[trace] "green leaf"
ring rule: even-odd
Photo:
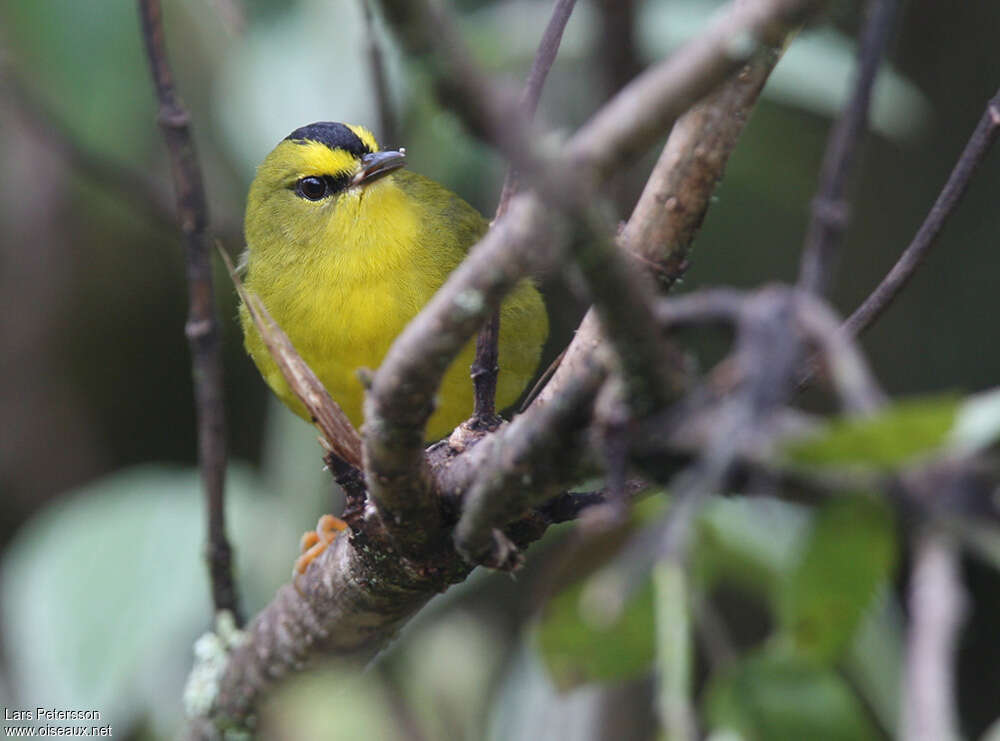
[[[766,497],[713,497],[705,506],[697,521],[698,533],[693,546],[692,569],[696,583],[704,590],[710,590],[718,581],[729,581],[758,590],[774,598],[780,582],[794,568],[812,513],[803,506]]]
[[[895,561],[896,544],[891,514],[882,500],[861,494],[832,499],[819,510],[797,567],[785,583],[780,604],[780,640],[789,644],[798,656],[822,662],[832,662],[839,658],[854,634],[859,622],[890,575]]]
[[[873,417],[843,417],[833,420],[819,433],[786,446],[784,453],[790,462],[808,466],[834,466],[845,465],[886,470],[896,469],[917,458],[934,452],[947,442],[960,403],[954,395],[943,395],[895,403]]]
[[[144,718],[162,734],[172,734],[179,717],[182,686],[192,664],[192,642],[211,622],[210,592],[203,557],[203,504],[197,470],[144,466],[112,474],[58,500],[27,522],[4,552],[0,580],[4,597],[0,607],[0,624],[11,680],[26,705],[98,709],[123,737]],[[238,582],[248,611],[252,613],[286,580],[297,549],[297,532],[306,525],[286,522],[278,502],[262,495],[255,477],[245,468],[232,467],[227,478],[228,531],[235,548]]]
[[[554,683],[563,691],[585,683],[624,679],[639,676],[650,668],[655,652],[654,600],[651,581],[647,579],[643,587],[632,596],[617,619],[609,624],[605,623],[603,614],[594,614],[581,599],[588,582],[582,582],[559,594],[548,603],[543,618],[536,630],[537,644]]]
[[[653,586],[650,574],[637,571],[635,563],[617,558],[624,545],[634,539],[634,533],[641,527],[656,527],[665,509],[666,502],[664,496],[646,496],[631,509],[629,521],[608,533],[572,563],[576,581],[549,600],[535,632],[540,653],[556,686],[561,692],[584,683],[636,677],[644,673],[651,667],[656,647]]]
[[[866,741],[880,737],[863,706],[844,681],[834,671],[791,657],[768,652],[743,660],[726,673],[711,682],[706,693],[705,712],[709,726],[714,729],[727,729],[738,732],[746,741],[788,741],[792,739],[808,739],[812,741]]]

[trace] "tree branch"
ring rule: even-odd
[[[813,9],[814,1],[769,0],[738,7],[675,56],[641,76],[602,109],[568,144],[562,158],[542,157],[532,145],[519,115],[505,116],[504,95],[481,74],[447,18],[426,3],[382,0],[384,14],[406,47],[426,62],[434,74],[440,97],[462,117],[472,131],[486,137],[536,178],[546,195],[579,206],[586,202],[587,185],[611,174],[600,164],[638,153],[693,99],[705,94],[734,66],[732,36],[743,38],[769,37],[804,17],[804,8]],[[420,541],[422,535],[397,523],[426,521],[432,534],[437,528],[430,480],[422,454],[423,429],[432,411],[432,399],[443,373],[471,334],[521,278],[530,273],[531,245],[537,242],[542,219],[535,218],[535,227],[511,239],[525,255],[521,266],[504,254],[502,265],[492,265],[492,252],[485,254],[484,243],[493,241],[493,251],[502,254],[506,237],[494,235],[504,230],[494,228],[418,317],[395,342],[375,376],[372,389],[366,401],[365,461],[370,491],[400,540]],[[597,165],[592,177],[580,169],[580,163]],[[547,259],[556,259],[558,247],[550,244]],[[429,519],[404,519],[402,515],[427,515]],[[571,178],[566,166],[569,162],[577,163]],[[640,95],[645,107],[635,108]]]
[[[470,451],[462,465],[450,473],[452,478],[465,472],[477,472],[471,487],[459,486],[454,489],[467,491],[462,500],[462,515],[454,531],[455,548],[471,563],[509,570],[519,565],[518,554],[497,537],[499,529],[548,500],[565,488],[566,471],[578,467],[577,463],[586,447],[586,432],[591,413],[591,407],[602,377],[599,372],[579,376],[575,383],[548,404],[534,407],[518,417],[500,432],[480,442]]]
[[[529,193],[512,198],[507,212],[395,342],[371,382],[365,405],[363,453],[371,503],[354,523],[349,537],[340,537],[311,565],[298,584],[301,594],[289,585],[252,623],[245,642],[230,655],[211,716],[240,720],[250,713],[260,693],[315,652],[370,657],[384,645],[404,621],[440,590],[465,577],[471,567],[451,548],[447,510],[439,496],[462,468],[475,476],[464,481],[459,496],[478,480],[485,486],[491,476],[503,476],[507,458],[494,446],[492,464],[472,471],[460,461],[485,460],[492,446],[514,442],[502,430],[438,466],[428,462],[423,450],[423,428],[433,409],[433,396],[445,370],[483,321],[522,277],[556,262],[565,251],[562,211],[584,208],[595,184],[653,141],[691,101],[709,90],[750,53],[732,41],[749,35],[766,39],[803,18],[817,3],[765,0],[753,5],[757,12],[737,11],[674,58],[642,76],[596,115],[557,157],[541,156],[531,146],[526,127],[497,114],[513,110],[491,84],[476,88],[482,79],[447,25],[425,4],[382,1],[387,20],[427,60],[445,92],[469,94],[454,104],[474,131],[496,133],[498,146],[534,179],[540,193],[562,205],[553,219],[538,197]],[[520,423],[522,435],[532,419],[558,430],[570,407],[544,406],[564,397],[555,389],[507,430]],[[530,512],[502,533],[517,548],[544,531],[545,520]],[[599,383],[601,364],[577,377],[582,399]],[[559,476],[567,476],[562,464],[539,486],[554,488]],[[644,97],[650,112],[635,108],[636,94]],[[502,529],[510,514],[498,515],[493,527]],[[558,437],[537,437],[552,446]]]
[[[215,311],[210,254],[206,232],[208,220],[206,203],[200,170],[191,135],[189,115],[176,96],[167,57],[159,0],[138,0],[143,36],[159,104],[158,119],[170,157],[177,200],[177,213],[186,247],[186,268],[189,291],[189,312],[185,332],[190,344],[197,416],[199,460],[206,501],[208,528],[207,553],[215,610],[230,610],[239,624],[241,619],[232,569],[232,552],[225,533],[224,490],[226,459],[226,437],[222,383],[222,365],[218,326]]]
[[[433,411],[433,398],[443,374],[482,321],[527,272],[555,256],[537,248],[538,243],[549,244],[554,253],[560,240],[550,230],[538,202],[525,195],[514,199],[508,212],[484,237],[421,312],[396,339],[375,375],[365,403],[364,457],[370,492],[387,522],[387,526],[403,547],[418,546],[441,529],[440,514],[423,448],[425,424]],[[419,522],[424,530],[413,526]]]
[[[642,262],[658,280],[663,290],[668,290],[687,269],[690,249],[735,146],[747,123],[750,110],[758,98],[763,86],[780,57],[780,49],[771,47],[756,55],[739,73],[732,76],[714,93],[687,112],[676,122],[645,189],[621,235],[620,243]]]
[[[629,220],[625,226],[618,241],[656,276],[664,287],[669,287],[686,270],[688,251],[708,209],[712,195],[748,118],[747,112],[756,100],[779,55],[774,49],[765,49],[746,68],[723,84],[719,91],[700,103],[678,120]],[[596,314],[592,310],[584,318],[552,378],[540,394],[544,398],[558,391],[567,378],[577,373],[584,357],[603,342]]]
[[[820,174],[820,185],[812,203],[812,214],[801,264],[799,286],[810,293],[825,294],[830,284],[838,252],[849,218],[849,205],[845,195],[847,183],[866,130],[873,87],[897,14],[898,0],[872,0],[869,18],[864,27],[859,47],[855,86],[844,110],[831,131]]]
[[[477,338],[475,358],[471,371],[474,387],[475,406],[473,415],[478,427],[490,428],[496,424],[495,394],[499,369],[499,355],[500,311],[496,310],[482,327]],[[556,57],[565,27],[575,6],[576,0],[556,0],[552,16],[544,32],[521,96],[520,105],[522,113],[528,121],[532,119],[537,108],[545,81]],[[494,220],[503,216],[517,187],[518,172],[512,167],[508,167]]]
[[[953,671],[958,633],[964,614],[964,597],[960,584],[959,560],[953,543],[941,532],[926,531],[917,539],[909,596],[911,623],[907,644],[904,702],[901,723],[905,741],[955,741],[960,738],[956,718]]]
[[[348,477],[354,480],[362,480],[359,470],[362,458],[362,449],[360,437],[341,407],[334,401],[313,371],[300,356],[285,333],[269,313],[260,298],[246,289],[227,255],[220,247],[219,252],[228,270],[238,293],[266,347],[289,386],[309,412],[311,420],[321,433],[323,445],[333,459],[332,463],[338,478]]]
[[[669,128],[679,116],[743,65],[761,48],[780,44],[789,31],[819,12],[826,3],[816,0],[761,0],[733,5],[700,35],[682,47],[666,60],[647,69],[613,98],[575,135],[569,147],[574,160],[587,163],[601,181],[622,164],[621,160],[633,157]]]
[[[605,97],[610,97],[640,72],[643,66],[636,43],[635,22],[637,7],[637,0],[599,0],[596,4],[600,19],[597,27],[600,31],[595,35],[596,55],[600,64],[605,90]]]
[[[908,282],[936,242],[938,235],[964,195],[978,167],[985,158],[1000,133],[1000,89],[988,103],[985,111],[938,197],[913,240],[887,275],[873,292],[845,322],[844,329],[853,335],[860,335],[882,314]]]
[[[527,122],[533,120],[545,82],[557,55],[564,31],[575,6],[577,0],[556,0],[552,16],[544,32],[535,56],[532,67],[526,80],[521,95],[519,106]],[[509,167],[506,174],[500,197],[495,219],[499,218],[505,212],[511,198],[517,190],[519,174],[515,168]]]

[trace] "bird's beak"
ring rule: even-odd
[[[405,150],[389,150],[366,154],[361,157],[361,169],[355,174],[350,183],[351,187],[362,185],[367,185],[396,170],[402,168],[405,164]]]

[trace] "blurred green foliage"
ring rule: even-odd
[[[786,447],[786,454],[792,463],[811,466],[845,466],[892,470],[921,456],[935,452],[945,441],[954,423],[959,403],[954,395],[925,399],[909,400],[892,405],[888,410],[871,417],[846,417],[832,420],[815,436],[793,442]]]
[[[785,741],[789,739],[814,739],[818,741],[864,741],[877,739],[881,736],[867,715],[864,707],[844,679],[830,669],[818,666],[794,657],[767,651],[742,662],[731,671],[718,678],[709,689],[706,701],[706,715],[714,728],[736,730],[746,741]]]
[[[176,232],[130,207],[120,193],[71,168],[59,144],[6,87],[0,90],[0,330],[10,362],[0,366],[0,422],[8,433],[0,450],[1,705],[41,703],[106,711],[121,737],[168,738],[176,731],[182,683],[194,637],[208,626],[208,591],[200,558],[202,535],[184,318],[183,261]],[[814,509],[761,497],[710,497],[696,521],[688,572],[696,647],[692,700],[706,729],[735,729],[747,739],[886,737],[895,731],[902,659],[902,612],[892,578],[904,544],[878,498],[851,498]],[[656,737],[651,667],[659,625],[648,577],[633,585],[617,620],[598,625],[584,595],[598,575],[583,575],[541,607],[548,570],[543,543],[516,586],[494,575],[475,578],[439,598],[372,671],[336,664],[302,676],[274,697],[260,714],[264,738],[588,739]],[[215,233],[230,252],[240,250],[243,196],[258,161],[290,130],[311,120],[375,121],[359,6],[351,0],[164,0],[168,44],[181,93],[192,114]],[[994,244],[1000,168],[989,161],[922,271],[865,342],[875,369],[891,393],[950,394],[896,404],[870,420],[834,420],[818,436],[789,450],[794,463],[838,469],[848,463],[895,471],[929,457],[991,448],[1000,428],[998,395],[962,395],[998,384],[1000,351],[982,320],[996,313]],[[1000,5],[911,0],[901,21],[896,49],[876,88],[872,128],[853,192],[853,212],[834,302],[846,312],[868,293],[913,234],[1000,77],[994,39]],[[801,35],[780,64],[738,147],[696,245],[684,290],[721,282],[746,287],[793,276],[830,117],[849,86],[859,2],[834,2],[834,23]],[[143,174],[170,201],[168,176],[133,2],[7,0],[0,7],[2,64],[87,150]],[[288,577],[298,534],[334,505],[311,429],[265,401],[265,388],[242,351],[231,288],[221,272],[217,284],[225,341],[231,449],[236,460],[229,480],[231,527],[244,602],[251,613]],[[488,214],[494,207],[504,164],[433,101],[425,78],[402,60],[381,28],[394,100],[412,167],[449,185]],[[585,120],[603,98],[595,46],[601,32],[596,4],[580,2],[541,104],[540,119],[565,132]],[[466,37],[489,68],[516,81],[523,77],[550,7],[548,2],[455,2]],[[994,721],[1000,657],[995,656],[997,574],[991,569],[969,584],[976,604],[961,655],[961,717],[970,737]],[[644,62],[659,58],[703,24],[717,2],[650,0],[639,4],[638,43]],[[718,604],[736,656],[719,666],[707,659],[697,610]],[[579,310],[553,289],[554,346],[568,337]],[[984,524],[970,536],[985,564],[1000,564],[1000,533]],[[649,163],[636,166],[619,185],[623,218],[645,178]],[[629,556],[618,544],[598,544],[588,556],[613,571]],[[707,358],[712,346],[699,336],[691,344]]]
[[[892,517],[887,504],[876,497],[862,494],[833,500],[823,505],[816,514],[807,541],[796,566],[784,583],[779,608],[781,630],[790,644],[789,650],[801,659],[830,664],[841,657],[865,613],[892,576],[896,547]]]
[[[652,585],[647,583],[630,599],[616,619],[605,623],[599,615],[592,614],[579,606],[585,583],[564,590],[547,604],[545,618],[540,627],[537,640],[548,669],[557,687],[563,690],[588,683],[633,678],[648,671],[656,648]]]

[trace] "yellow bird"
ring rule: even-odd
[[[429,300],[487,229],[488,223],[473,207],[438,183],[404,169],[404,151],[381,150],[371,132],[359,126],[321,121],[295,130],[264,159],[251,186],[245,216],[247,288],[259,296],[264,305],[355,426],[361,427],[363,390],[357,374],[360,368],[378,368],[395,337]],[[524,280],[502,304],[497,399],[498,409],[514,403],[534,373],[549,324],[541,297],[531,281]],[[474,340],[467,345],[445,374],[427,430],[427,440],[442,438],[473,412],[473,391],[469,369],[474,357]],[[240,310],[246,348],[268,385],[289,408],[308,420],[308,413],[284,380],[243,306]]]

